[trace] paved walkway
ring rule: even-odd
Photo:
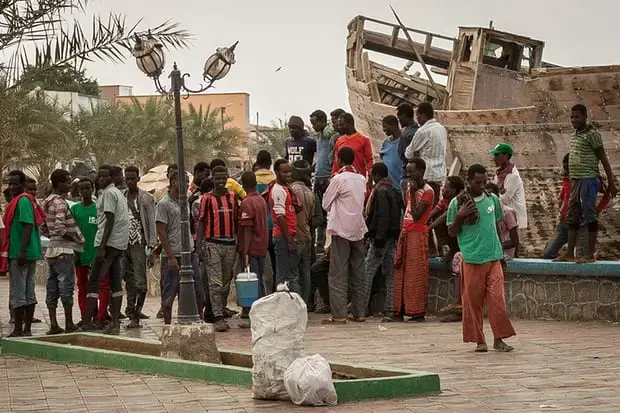
[[[321,326],[319,316],[311,315],[306,340],[309,353],[318,352],[330,359],[358,363],[373,363],[438,372],[441,378],[442,394],[436,396],[360,403],[347,403],[334,408],[315,408],[313,412],[365,412],[478,413],[495,411],[524,413],[531,412],[620,412],[620,327],[616,324],[521,321],[514,322],[519,337],[510,341],[517,350],[508,354],[495,353],[475,354],[471,345],[460,343],[460,324],[443,324],[431,321],[421,324],[379,324],[375,321],[347,326]],[[281,413],[307,410],[285,402],[267,402],[252,400],[250,389],[206,384],[201,382],[68,365],[0,356],[0,410],[10,412],[228,412],[258,412]],[[238,329],[232,320],[233,330],[216,336],[220,348],[250,349],[250,332]],[[150,338],[156,337],[161,328],[161,321],[153,318],[159,306],[155,298],[149,298],[146,312],[153,317],[145,322],[149,325],[135,334]],[[7,306],[8,280],[0,277],[0,335],[8,334]],[[34,334],[44,334],[47,327],[45,323],[35,326]],[[40,305],[35,316],[47,319]],[[43,288],[37,290],[39,300],[43,301]]]

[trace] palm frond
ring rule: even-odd
[[[124,61],[130,54],[135,35],[149,30],[151,34],[167,48],[184,48],[189,46],[192,36],[187,30],[181,29],[177,23],[166,21],[152,28],[140,29],[141,19],[129,25],[124,14],[94,15],[90,25],[81,25],[78,19],[70,20],[65,17],[69,10],[85,11],[89,0],[2,0],[0,4],[0,51],[10,52],[9,62],[3,68],[6,74],[6,82],[13,87],[18,86],[21,70],[28,65],[41,66],[50,68],[70,64],[79,69],[84,61],[103,60],[115,63]]]

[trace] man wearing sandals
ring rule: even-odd
[[[497,222],[503,218],[503,212],[499,198],[495,194],[486,194],[487,172],[483,165],[475,164],[470,167],[467,174],[467,188],[462,194],[451,201],[449,206],[446,220],[450,237],[456,235],[463,259],[461,266],[463,341],[477,343],[476,352],[487,352],[487,346],[483,328],[483,308],[486,300],[488,317],[494,336],[494,349],[505,353],[514,349],[502,340],[517,335],[507,315],[504,291],[504,278],[502,265],[503,253],[497,230]]]

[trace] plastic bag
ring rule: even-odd
[[[252,383],[253,397],[259,399],[289,400],[288,393],[284,385],[284,373],[293,361],[305,355],[304,344],[304,336],[307,324],[307,308],[302,298],[296,293],[289,292],[287,284],[279,284],[276,292],[254,302],[251,308],[250,313],[252,340]]]
[[[297,359],[287,369],[284,376],[284,383],[292,402],[298,405],[318,406],[322,406],[326,405],[333,406],[337,405],[337,394],[333,382],[331,369],[327,360],[318,354]]]

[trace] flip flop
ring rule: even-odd
[[[321,324],[327,324],[325,325],[334,324],[345,324],[347,323],[347,319],[341,319],[331,317],[321,320]]]

